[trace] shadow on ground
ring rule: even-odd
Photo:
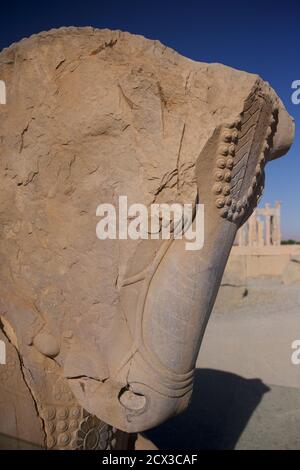
[[[234,449],[238,440],[241,435],[254,411],[261,401],[264,394],[271,390],[259,379],[246,379],[238,375],[222,371],[210,369],[196,369],[194,388],[191,405],[184,413],[170,420],[166,423],[145,433],[146,437],[152,441],[160,450],[175,450]]]

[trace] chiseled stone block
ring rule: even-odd
[[[16,338],[24,376],[44,425],[48,448],[108,448],[116,446],[115,428],[132,433],[155,426],[187,408],[192,391],[195,361],[237,230],[252,213],[263,190],[265,163],[286,153],[293,140],[293,122],[273,89],[258,76],[221,65],[194,62],[155,41],[123,32],[88,28],[62,28],[32,36],[2,51],[0,55],[0,77],[6,82],[7,104],[0,107],[1,191],[0,223],[2,227],[0,277],[1,313],[7,334]],[[202,250],[186,251],[185,240],[97,240],[95,231],[97,206],[102,203],[116,204],[119,195],[127,195],[129,203],[188,203],[196,207],[197,200],[205,206],[205,242]]]

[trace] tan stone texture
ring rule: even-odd
[[[280,100],[270,86],[257,76],[217,64],[198,63],[183,57],[158,42],[121,32],[88,28],[64,28],[37,35],[13,45],[0,54],[0,76],[7,84],[7,105],[1,106],[0,133],[1,170],[0,203],[1,242],[0,251],[0,282],[1,314],[8,335],[16,338],[24,376],[43,421],[48,448],[103,448],[117,445],[112,436],[116,428],[126,432],[138,432],[157,425],[186,408],[192,392],[195,361],[236,232],[254,210],[263,188],[265,163],[286,153],[293,140],[293,123]],[[195,205],[198,200],[205,205],[205,245],[201,251],[186,251],[185,240],[99,240],[96,236],[96,207],[103,202],[117,205],[119,195],[128,195],[128,203],[189,203]]]

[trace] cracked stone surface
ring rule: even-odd
[[[14,338],[22,361],[23,374],[42,418],[48,448],[111,448],[120,438],[125,446],[126,435],[115,431],[138,432],[157,425],[187,408],[192,391],[195,364],[202,339],[236,232],[252,212],[263,190],[265,163],[287,152],[293,140],[293,122],[273,89],[259,77],[218,64],[198,63],[181,56],[158,42],[121,32],[88,28],[63,28],[32,36],[2,51],[0,55],[0,73],[7,86],[7,105],[0,108],[0,140],[1,156],[0,215],[1,232],[0,261],[1,317],[9,339]],[[185,240],[98,240],[96,236],[96,208],[101,202],[117,205],[120,194],[128,196],[128,203],[191,203],[195,209],[198,198],[205,206],[205,247],[199,252],[185,251]]]
[[[27,441],[28,444],[33,443],[42,447],[44,446],[44,440],[45,436],[42,421],[38,414],[35,402],[24,380],[22,368],[18,354],[15,348],[7,338],[1,329],[0,334],[0,340],[5,343],[6,351],[6,365],[0,365],[0,434],[11,436],[23,441]],[[0,440],[0,449],[1,447],[1,438]]]

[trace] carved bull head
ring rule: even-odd
[[[253,211],[263,190],[265,163],[288,152],[293,139],[293,122],[275,92],[258,77],[217,64],[196,63],[155,42],[125,33],[102,30],[68,28],[40,34],[12,46],[0,54],[0,76],[7,85],[7,104],[0,108],[1,162],[1,317],[4,328],[22,358],[25,377],[45,424],[48,447],[75,447],[87,439],[87,412],[126,432],[141,431],[159,424],[187,407],[193,389],[193,373],[202,338],[218,291],[222,276],[237,230]],[[204,204],[204,245],[201,250],[189,251],[185,249],[186,238],[135,240],[98,240],[95,231],[97,222],[96,209],[100,203],[117,203],[119,195],[127,195],[130,203],[177,203]],[[63,416],[64,428],[58,429],[58,415]]]

